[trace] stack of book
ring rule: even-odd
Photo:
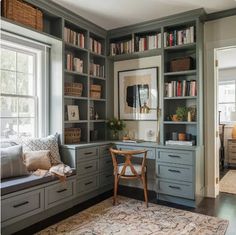
[[[64,29],[64,38],[65,42],[73,44],[78,46],[82,48],[86,47],[85,46],[85,38],[83,33],[78,33],[66,27]]]
[[[90,37],[90,50],[93,52],[101,55],[102,53],[102,44],[98,41]]]
[[[74,57],[71,53],[67,53],[69,54],[66,54],[66,69],[71,71],[75,71],[81,73],[83,73],[83,60],[82,60],[79,58]]]
[[[124,41],[116,43],[111,43],[110,46],[110,55],[112,56],[116,55],[132,53],[133,51],[133,40],[126,40],[128,41]]]
[[[148,50],[159,48],[161,48],[161,33],[160,33],[153,35],[137,36],[135,37],[134,44],[134,51],[139,52],[143,51]]]
[[[169,140],[165,141],[165,144],[168,145],[174,145],[189,146],[193,146],[194,145],[194,141],[180,141]]]
[[[164,47],[180,45],[191,43],[194,43],[195,39],[194,28],[194,26],[192,26],[182,30],[175,30],[168,32],[164,32]]]
[[[103,77],[104,79],[105,75],[105,69],[104,65],[96,64],[91,62],[90,65],[90,75],[99,77]]]
[[[196,81],[194,80],[189,81],[185,80],[181,80],[183,81],[173,81],[165,83],[165,88],[164,93],[165,91],[165,97],[170,97],[187,96],[195,96],[197,95],[196,88]]]

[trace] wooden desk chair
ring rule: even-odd
[[[147,183],[147,173],[146,164],[147,150],[125,150],[127,151],[118,150],[110,148],[110,152],[111,152],[114,170],[114,192],[113,203],[115,206],[117,199],[117,191],[120,178],[125,179],[140,179],[143,185],[144,191],[144,195],[146,206],[148,207]],[[137,155],[139,154],[138,158],[142,158],[142,164],[132,164],[131,159]],[[117,160],[117,156],[124,156],[124,162],[122,163],[118,163]]]

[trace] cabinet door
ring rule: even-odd
[[[100,184],[99,182],[100,187],[102,187],[108,185],[112,185],[114,181],[113,171],[105,171],[106,172],[102,172],[100,175]]]
[[[106,156],[110,155],[109,156],[111,155],[109,149],[111,146],[112,145],[106,145],[104,146],[100,146],[99,149],[99,156],[102,157],[106,155]]]
[[[64,202],[69,200],[73,198],[74,195],[75,197],[75,179],[71,180],[68,180],[64,183],[62,182],[54,184],[45,188],[45,200],[46,208],[49,208]]]
[[[3,225],[7,225],[7,221],[10,223],[12,223],[28,217],[40,212],[43,211],[44,207],[44,191],[43,189],[39,189],[37,190],[24,193],[22,190],[22,194],[15,196],[9,197],[5,199],[2,199],[1,203],[2,209],[2,221]]]
[[[99,185],[99,176],[97,175],[93,175],[82,179],[78,179],[77,182],[77,191],[78,195],[82,195],[86,193],[88,193],[94,190],[98,189]]]
[[[77,162],[80,161],[87,160],[91,159],[98,158],[98,148],[96,147],[92,147],[90,148],[84,148],[78,149],[76,150]]]

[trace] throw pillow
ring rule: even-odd
[[[27,175],[29,173],[28,172],[25,165],[24,166],[23,159],[22,146],[20,145],[17,145],[6,148],[2,148],[0,149],[1,167],[1,179],[12,177]]]
[[[39,169],[48,170],[52,167],[51,166],[50,151],[48,150],[41,150],[39,151],[35,151],[25,152],[23,156],[24,160],[24,162],[29,172],[30,171],[34,171]]]
[[[23,148],[23,152],[33,151],[48,150],[50,151],[51,157],[51,164],[53,165],[61,163],[60,158],[58,143],[58,135],[56,134],[57,135],[53,135],[43,138],[37,138],[21,139],[18,141],[22,144]]]

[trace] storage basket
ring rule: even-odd
[[[90,97],[96,99],[100,99],[101,97],[101,85],[90,85]]]
[[[184,71],[192,69],[193,63],[193,59],[190,57],[183,57],[181,58],[176,58],[171,60],[170,65],[170,70],[171,72]]]
[[[39,10],[33,6],[20,0],[3,0],[3,13],[2,11],[3,16],[14,21],[18,22],[36,29],[42,31],[43,29],[43,13]]]
[[[80,97],[82,94],[83,88],[83,84],[79,83],[65,83],[64,86],[64,94],[68,96],[76,96]]]
[[[65,144],[75,144],[80,143],[81,135],[81,129],[79,128],[65,128]]]

